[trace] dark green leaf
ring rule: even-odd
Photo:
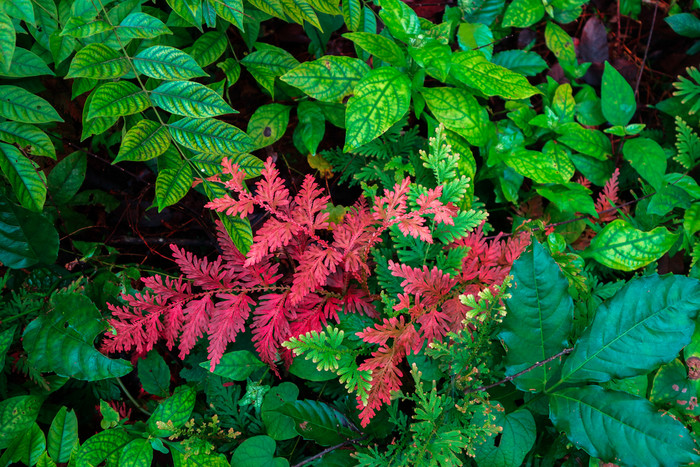
[[[250,151],[254,148],[254,144],[248,135],[234,126],[215,119],[198,119],[185,117],[168,126],[171,135],[176,142],[188,148],[199,152],[230,155],[236,155]]]
[[[76,414],[73,410],[68,411],[64,405],[58,412],[54,418],[49,429],[47,437],[48,444],[47,448],[48,452],[52,459],[59,463],[68,462],[72,451],[78,441],[78,422]]]
[[[89,438],[83,443],[74,459],[76,465],[81,466],[97,466],[107,459],[116,462],[120,455],[124,446],[132,440],[131,436],[127,432],[120,428],[113,428],[101,432]]]
[[[0,72],[0,76],[16,78],[31,77],[35,76],[48,75],[55,76],[55,74],[38,55],[32,52],[16,46],[10,69],[4,72]]]
[[[193,410],[196,396],[196,391],[193,387],[185,386],[179,386],[174,392],[172,396],[161,402],[151,415],[148,421],[148,430],[152,435],[160,437],[166,437],[171,435],[188,421]]]
[[[81,151],[77,151],[62,159],[50,172],[47,181],[52,201],[57,205],[66,203],[78,192],[85,178],[87,167],[87,157],[85,153]]]
[[[0,123],[0,140],[10,143],[16,144],[25,149],[28,153],[36,155],[49,157],[55,159],[56,155],[54,146],[47,134],[42,130],[33,125],[22,123],[5,121]]]
[[[201,84],[190,81],[170,81],[162,84],[150,92],[150,98],[154,104],[173,114],[197,118],[206,118],[231,113],[237,113],[215,91]]]
[[[108,82],[102,85],[91,94],[92,98],[87,116],[88,120],[99,117],[119,117],[134,114],[149,108],[151,104],[145,92],[132,83],[127,81],[118,81],[116,82]]]
[[[156,182],[156,199],[159,211],[160,212],[166,207],[176,203],[185,196],[191,187],[194,180],[194,175],[192,169],[187,161],[183,161],[178,167],[172,168],[167,168],[159,171]]]
[[[119,467],[150,467],[153,459],[153,449],[148,439],[141,438],[130,441],[123,449],[120,458]]]
[[[243,350],[225,353],[213,371],[214,374],[236,381],[245,381],[255,370],[266,366],[254,354],[249,351]],[[211,364],[208,360],[199,364],[202,368],[209,369]]]
[[[0,404],[0,450],[8,447],[13,438],[31,427],[34,423],[42,403],[42,399],[37,396],[18,396],[4,399]]]
[[[633,89],[617,70],[608,62],[606,62],[602,78],[601,97],[602,112],[608,122],[614,125],[619,125],[624,126],[628,124],[636,111],[636,101]]]
[[[39,168],[38,164],[30,159],[14,146],[4,143],[0,143],[0,168],[12,187],[13,191],[21,205],[27,209],[38,212],[42,211],[46,198],[46,178],[43,172]]]
[[[267,429],[267,434],[275,440],[285,440],[293,438],[298,435],[295,429],[295,422],[290,416],[283,415],[275,410],[287,403],[295,401],[298,397],[299,391],[298,387],[294,384],[289,382],[283,382],[278,386],[274,387],[265,395],[261,409],[261,417]]]
[[[47,101],[24,89],[16,86],[8,85],[0,85],[0,116],[14,121],[34,124],[38,123],[59,122],[63,121],[56,111]]]
[[[138,377],[144,390],[151,394],[163,397],[169,395],[170,377],[170,371],[165,361],[155,349],[152,349],[145,358],[138,361]]]
[[[247,439],[237,447],[232,456],[231,461],[231,465],[238,467],[288,467],[289,463],[286,459],[274,456],[276,448],[276,444],[274,440],[267,436],[254,436]]]
[[[529,410],[522,409],[504,416],[501,412],[495,412],[496,419],[493,423],[503,428],[501,433],[487,437],[485,441],[476,445],[475,460],[479,466],[502,467],[517,467],[522,464],[526,454],[530,451],[535,441],[537,432],[534,419]]]
[[[128,59],[121,52],[101,43],[89,44],[78,52],[73,59],[66,78],[73,78],[80,77],[98,79],[109,79],[118,78],[130,71],[130,67]]]
[[[41,262],[48,264],[53,263],[57,257],[59,241],[58,234],[52,223],[40,214],[27,210],[16,205],[5,198],[0,198],[0,262],[12,269],[28,267]]]
[[[306,439],[312,440],[323,446],[334,445],[357,436],[359,432],[353,431],[354,426],[345,416],[325,403],[309,400],[299,400],[288,402],[275,410],[294,419],[297,432]]]

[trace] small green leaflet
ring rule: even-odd
[[[242,254],[246,255],[250,249],[253,242],[252,228],[248,219],[242,219],[238,216],[227,216],[222,213],[216,213],[222,222],[235,246]],[[213,198],[208,194],[210,199]]]
[[[77,52],[72,61],[66,78],[74,78],[78,77],[98,79],[109,79],[118,78],[124,75],[131,69],[127,58],[119,51],[100,43],[92,43]]]
[[[633,89],[624,78],[609,62],[605,62],[604,72],[602,77],[601,98],[602,111],[604,116],[611,125],[617,125],[624,126],[628,124],[636,111],[636,101]]]
[[[407,65],[405,51],[391,39],[381,35],[364,32],[356,32],[343,34],[344,37],[354,42],[357,46],[381,60],[398,67],[404,67]]]
[[[240,76],[241,72],[241,67],[239,63],[236,59],[231,58],[227,58],[227,59],[217,64],[217,68],[220,68],[224,72],[227,81],[226,85],[229,87],[236,83]]]
[[[160,45],[158,46],[152,46],[138,53],[133,59],[134,66],[141,73],[152,78],[164,80],[185,80],[197,77],[208,76],[191,56],[173,47]]]
[[[421,93],[435,118],[449,129],[466,138],[472,145],[479,146],[486,144],[488,136],[489,121],[486,109],[478,104],[477,100],[465,90],[457,88],[436,87],[432,88],[422,88]]]
[[[190,81],[172,81],[163,83],[156,88],[150,91],[150,98],[153,103],[163,109],[173,114],[197,118],[204,118],[217,116],[236,112],[215,91],[201,84]]]
[[[344,151],[349,152],[358,147],[371,141],[382,134],[405,115],[409,108],[411,83],[407,76],[394,68],[385,67],[370,71],[355,87],[355,94],[348,102],[346,113],[346,125],[347,131]]]
[[[167,168],[159,171],[156,181],[155,193],[159,212],[166,207],[176,203],[185,196],[191,187],[194,180],[193,172],[188,161],[183,161],[178,168]]]
[[[311,62],[305,62],[283,75],[280,79],[291,85],[296,87],[315,99],[327,102],[341,102],[343,98],[352,93],[355,86],[371,69],[361,60],[355,58],[338,56],[326,56]]]
[[[169,125],[169,130],[174,140],[186,147],[199,152],[230,155],[236,155],[253,150],[254,144],[248,135],[234,126],[215,119],[198,119],[186,117]]]
[[[135,38],[144,39],[148,39],[155,38],[161,35],[168,34],[173,34],[163,22],[156,18],[145,13],[139,12],[130,13],[126,18],[125,17],[117,27],[117,33],[122,40]]]
[[[637,172],[645,180],[657,191],[660,191],[665,184],[664,176],[667,166],[667,157],[663,148],[653,140],[645,138],[635,138],[624,141],[623,152],[624,157]]]
[[[40,170],[38,165],[26,156],[18,149],[14,146],[4,143],[0,143],[0,168],[10,183],[15,194],[21,205],[27,209],[37,212],[41,212],[45,203],[47,190],[46,185],[47,181],[43,171]]]
[[[47,178],[48,187],[53,203],[59,205],[68,202],[77,194],[85,178],[87,167],[87,157],[85,153],[81,151],[76,151],[65,157],[52,169]]]
[[[257,149],[271,145],[283,136],[288,126],[291,107],[274,103],[259,107],[251,117],[248,124],[247,133],[254,142]]]
[[[170,140],[167,128],[158,123],[145,119],[140,121],[130,129],[123,138],[119,150],[118,154],[113,163],[117,163],[125,160],[130,161],[144,161],[152,159],[158,156],[166,151],[170,145]]]
[[[24,148],[28,153],[40,156],[48,157],[52,159],[56,159],[56,155],[54,146],[47,134],[42,130],[33,125],[22,123],[5,121],[0,123],[0,141],[16,144]]]
[[[63,120],[54,109],[47,101],[24,89],[16,86],[8,85],[0,85],[0,112],[0,116],[13,121],[36,124],[36,123],[63,122]]]
[[[540,92],[528,82],[525,77],[508,69],[492,63],[487,60],[482,53],[476,50],[453,53],[450,72],[455,78],[467,85],[482,92],[488,96],[499,96],[506,99],[524,99]]]
[[[98,117],[119,117],[134,114],[149,108],[151,104],[145,92],[132,83],[127,81],[119,81],[117,82],[108,82],[93,91],[87,118],[89,120]]]
[[[508,6],[504,15],[502,23],[502,27],[509,27],[526,28],[541,20],[544,16],[545,10],[542,0],[513,0]]]
[[[274,86],[275,78],[280,77],[298,66],[299,62],[290,54],[285,50],[265,44],[255,43],[258,50],[246,56],[241,62],[261,86],[274,98]]]
[[[28,50],[26,50],[20,47],[16,47],[14,53],[10,67],[6,72],[0,72],[0,76],[17,78],[47,75],[55,76],[55,74],[38,55]]]

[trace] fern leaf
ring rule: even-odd
[[[277,358],[277,352],[282,343],[290,337],[290,328],[289,323],[293,317],[292,307],[288,305],[288,292],[278,293],[267,294],[260,297],[258,307],[254,310],[253,327],[253,339],[254,345],[260,356],[262,361],[269,364],[275,372],[277,372],[275,362]]]
[[[686,169],[691,170],[695,167],[700,159],[700,139],[698,136],[680,117],[676,116],[675,122],[676,122],[677,139],[676,143],[677,153],[674,159]]]
[[[250,308],[256,304],[247,294],[217,294],[217,298],[222,299],[222,301],[217,302],[211,317],[208,327],[208,334],[210,335],[208,351],[208,357],[211,361],[211,367],[214,368],[219,362],[226,349],[227,343],[235,341],[237,334],[245,330],[245,323],[248,318],[250,312]]]

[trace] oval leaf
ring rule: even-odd
[[[129,115],[140,112],[150,107],[150,102],[145,92],[129,81],[107,82],[91,93],[91,99],[87,118],[92,119],[98,117],[119,117]]]
[[[234,126],[215,119],[199,119],[186,117],[169,125],[169,130],[174,140],[186,147],[200,152],[207,153],[230,155],[236,155],[250,151],[254,148],[254,144],[247,134]]]
[[[29,267],[40,262],[51,265],[56,259],[58,251],[59,239],[58,234],[52,222],[48,221],[45,217],[38,213],[27,210],[11,202],[4,198],[0,197],[0,262],[6,266],[13,269]]]
[[[17,396],[6,399],[0,403],[0,449],[6,448],[15,437],[32,426],[39,412],[42,402],[42,398],[35,396]]]
[[[352,93],[354,87],[370,69],[365,63],[358,59],[349,57],[331,56],[325,56],[315,61],[305,62],[283,75],[280,79],[291,85],[296,87],[315,99],[328,102],[341,102],[343,98]]]
[[[7,122],[0,122],[0,140],[10,143],[16,144],[25,149],[28,153],[36,155],[49,157],[53,159],[56,159],[55,147],[46,133],[42,130],[33,125],[22,123],[5,121]]]
[[[109,457],[115,464],[124,446],[131,441],[131,436],[122,429],[116,428],[103,431],[89,438],[83,443],[75,457],[75,465],[82,466],[95,466],[99,465]]]
[[[158,206],[159,212],[166,207],[176,203],[185,196],[190,189],[194,180],[193,172],[188,162],[184,160],[178,168],[168,168],[159,171],[156,181],[156,201]]]
[[[136,439],[129,442],[123,449],[120,458],[119,467],[150,467],[153,459],[153,449],[148,439]]]
[[[603,115],[611,125],[617,125],[624,126],[628,124],[636,111],[636,101],[633,89],[625,79],[610,63],[606,61],[602,78],[601,89],[601,103]]]
[[[436,87],[434,88],[424,88],[421,92],[435,118],[449,129],[454,131],[468,140],[471,144],[479,146],[486,143],[488,136],[487,130],[489,126],[488,113],[485,108],[479,105],[476,99],[465,90],[454,88]]]
[[[145,161],[157,157],[166,151],[170,145],[170,139],[167,128],[159,123],[144,119],[140,121],[127,132],[122,141],[118,154],[113,163],[117,163],[125,160],[130,161]]]
[[[206,118],[236,112],[213,90],[201,84],[189,81],[173,81],[163,83],[159,86],[150,92],[150,98],[154,104],[173,114],[198,118]]]
[[[258,368],[266,367],[267,365],[261,362],[251,351],[241,350],[227,353],[223,355],[213,371],[214,374],[237,381],[244,381]],[[200,363],[201,368],[210,369],[210,362],[207,361]]]
[[[101,43],[92,43],[77,52],[71,63],[69,71],[65,78],[73,78],[80,77],[98,79],[107,79],[118,78],[129,72],[130,68],[128,60],[121,52]]]
[[[46,198],[46,177],[37,164],[26,156],[18,149],[14,146],[4,143],[0,143],[0,168],[9,181],[16,196],[22,206],[32,211],[41,212],[43,208]]]
[[[78,422],[76,414],[73,410],[68,411],[65,406],[58,411],[51,424],[47,437],[48,444],[47,449],[49,454],[54,461],[61,463],[68,462],[72,451],[78,439]]]
[[[279,104],[270,104],[259,107],[251,117],[248,124],[247,133],[254,142],[257,148],[262,148],[270,145],[279,140],[284,134],[288,126],[291,107]]]
[[[296,400],[298,401],[288,402],[275,410],[294,419],[297,432],[306,439],[312,440],[323,446],[328,446],[340,443],[358,435],[358,431],[353,431],[354,426],[345,416],[325,403],[309,400]]]
[[[458,52],[452,55],[450,72],[454,77],[468,86],[478,90],[489,96],[499,96],[506,99],[523,99],[541,93],[528,82],[524,76],[488,61],[480,51],[475,51]]]
[[[208,76],[191,56],[173,47],[159,45],[150,47],[142,51],[134,57],[133,61],[134,65],[139,72],[152,78],[164,80],[185,80],[197,77]]]
[[[27,123],[35,123],[62,122],[63,120],[54,109],[47,101],[24,89],[16,86],[6,85],[0,85],[0,116],[15,121]]]

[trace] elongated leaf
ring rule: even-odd
[[[63,121],[56,111],[47,101],[24,89],[16,86],[8,85],[0,85],[0,116],[15,121],[27,123],[35,123],[61,122]]]
[[[609,62],[605,62],[604,72],[602,77],[601,96],[602,113],[610,124],[625,126],[630,122],[636,111],[636,101],[633,89],[625,79]]]
[[[298,401],[288,402],[275,410],[294,419],[297,432],[303,437],[314,441],[321,445],[326,446],[341,443],[347,439],[355,437],[357,433],[350,428],[352,424],[345,416],[325,403],[309,400],[296,400]]]
[[[92,36],[112,30],[113,28],[108,22],[100,20],[93,20],[80,17],[71,17],[60,32],[60,36],[70,36],[76,38],[84,38]]]
[[[625,271],[632,271],[640,268],[658,259],[670,249],[678,238],[678,234],[672,234],[664,227],[660,226],[648,232],[641,231],[635,228],[626,221],[621,219],[617,219],[606,226],[602,231],[598,233],[584,253],[587,256],[610,268]]]
[[[154,104],[173,114],[198,118],[206,118],[231,113],[236,113],[215,91],[201,84],[189,81],[172,81],[163,83],[159,86],[150,92],[150,98]]]
[[[559,126],[556,130],[560,135],[556,140],[574,150],[600,160],[606,160],[612,153],[612,148],[609,138],[603,133],[597,130],[583,128],[582,126],[575,122],[571,122]]]
[[[535,52],[515,49],[499,52],[493,55],[492,62],[498,65],[509,69],[512,71],[528,76],[534,76],[547,68],[547,63]]]
[[[182,426],[188,421],[193,410],[196,396],[196,390],[188,386],[179,386],[174,392],[172,396],[161,402],[151,415],[148,421],[148,431],[155,436],[162,437],[170,436],[176,429]],[[168,428],[158,428],[159,422],[163,424],[168,424]]]
[[[345,23],[348,29],[352,31],[357,31],[360,26],[362,5],[359,0],[342,0],[342,12]]]
[[[382,8],[380,11],[380,17],[393,36],[405,43],[409,43],[411,39],[421,32],[421,25],[418,16],[413,9],[403,2],[399,0],[382,0],[378,3]]]
[[[30,51],[16,46],[9,70],[4,72],[0,72],[0,76],[16,78],[50,75],[54,76],[55,74],[38,55]]]
[[[15,436],[30,428],[34,423],[42,403],[42,399],[37,396],[17,396],[3,400],[0,404],[0,449],[4,449],[8,446]]]
[[[14,339],[14,335],[17,327],[18,326],[14,325],[0,333],[0,368],[4,368],[5,362],[5,358]]]
[[[545,13],[545,9],[543,3],[539,0],[513,0],[508,6],[504,15],[502,23],[503,27],[511,27],[526,28],[534,24],[543,18]]]
[[[166,207],[176,203],[185,196],[191,187],[194,180],[194,174],[188,162],[184,161],[178,168],[169,168],[159,171],[156,181],[156,201],[160,212]]]
[[[95,337],[106,328],[96,307],[86,296],[75,293],[53,295],[51,301],[52,311],[35,319],[26,328],[23,335],[23,345],[28,354],[29,361],[39,371],[53,371],[58,374],[88,381],[93,381],[126,375],[132,368],[127,361],[110,359],[93,348]]]
[[[95,94],[93,91],[88,96],[85,102],[85,105],[83,109],[82,120],[82,127],[81,142],[93,134],[101,134],[118,122],[118,117],[112,116],[98,117],[90,119],[88,117],[92,104],[92,100]]]
[[[0,71],[5,72],[9,71],[16,44],[16,38],[15,29],[10,18],[4,11],[0,11]]]
[[[346,125],[347,131],[344,151],[348,152],[371,141],[382,134],[405,115],[409,108],[411,83],[407,76],[394,68],[387,67],[372,70],[356,85],[354,95],[348,102],[346,113]]]
[[[492,63],[487,60],[482,53],[476,50],[453,53],[450,72],[454,77],[468,86],[478,90],[489,96],[498,96],[508,99],[521,99],[540,93],[537,89],[530,84],[525,77],[508,69]]]
[[[9,181],[16,196],[22,206],[32,211],[41,212],[43,208],[46,198],[46,177],[37,164],[26,156],[18,149],[14,146],[4,143],[0,143],[0,168]]]
[[[195,42],[192,47],[185,50],[190,56],[194,57],[198,64],[202,67],[209,65],[217,60],[224,52],[229,43],[226,35],[217,31],[210,31],[200,36]]]
[[[349,57],[333,56],[325,56],[315,61],[303,63],[281,76],[282,80],[289,84],[298,88],[315,99],[328,102],[341,102],[343,98],[352,93],[355,86],[370,69],[362,60]]]
[[[10,143],[13,143],[25,148],[28,153],[36,155],[49,157],[55,160],[56,156],[54,146],[47,134],[42,130],[33,125],[23,123],[11,122],[0,122],[0,140]]]
[[[310,4],[305,0],[279,0],[283,7],[286,15],[294,22],[298,24],[303,25],[305,21],[317,28],[318,30],[323,31],[317,16]]]
[[[276,444],[274,440],[267,436],[254,436],[245,440],[237,447],[232,456],[231,465],[238,467],[256,467],[260,466],[281,467],[288,467],[289,463],[286,459],[274,456],[276,448]]]
[[[117,33],[122,40],[136,38],[145,39],[154,38],[166,34],[173,34],[163,22],[156,18],[145,13],[139,12],[133,12],[123,19],[117,27]]]
[[[119,117],[129,115],[140,112],[151,106],[150,102],[145,92],[132,83],[127,81],[107,82],[93,91],[87,118],[92,119],[98,117]]]
[[[176,14],[192,25],[201,29],[202,21],[202,0],[166,0],[168,4]]]
[[[136,68],[139,72],[152,78],[164,80],[184,80],[207,75],[191,56],[173,47],[160,45],[150,47],[142,51],[134,57],[133,61]]]
[[[168,126],[174,140],[186,147],[200,152],[217,154],[234,155],[251,151],[254,147],[252,140],[242,131],[234,126],[215,119],[198,119],[186,117]]]
[[[169,390],[171,374],[169,369],[165,361],[154,348],[148,354],[145,359],[139,360],[138,365],[138,377],[144,390],[150,394],[165,397],[169,394]]]
[[[473,96],[463,89],[442,87],[424,88],[421,92],[429,108],[437,120],[445,125],[445,127],[456,132],[465,138],[472,144],[478,146],[483,145],[487,142],[489,124],[487,111],[476,100]]]
[[[291,70],[298,66],[299,62],[290,54],[284,50],[276,47],[257,43],[256,47],[258,50],[246,56],[241,62],[261,86],[274,98],[274,86],[275,78],[280,77]]]
[[[584,386],[565,389],[550,395],[550,416],[557,428],[566,433],[567,437],[578,447],[584,449],[592,456],[607,462],[631,466],[678,465],[699,461],[700,457],[695,451],[695,445],[690,434],[681,423],[674,418],[659,411],[648,401],[624,392],[606,390],[598,386]]]
[[[34,14],[33,7],[31,0],[14,0],[11,2],[4,2],[3,7],[5,11],[10,17],[25,21],[29,25],[35,26],[35,22],[36,22]]]
[[[487,437],[484,443],[476,445],[475,459],[478,466],[503,467],[516,467],[521,465],[527,453],[531,450],[536,438],[536,425],[532,415],[526,408],[506,415],[495,413],[496,417],[495,424],[502,427],[501,433]]]
[[[93,43],[88,45],[79,51],[72,60],[70,68],[66,78],[73,78],[80,77],[98,79],[109,79],[118,78],[124,75],[131,69],[128,60],[121,52],[101,43]]]
[[[4,197],[0,197],[0,262],[10,268],[22,268],[31,266],[40,262],[47,264],[53,263],[57,256],[59,241],[58,234],[53,224],[40,214],[25,209],[11,202]]]
[[[242,0],[213,0],[214,8],[218,16],[229,22],[242,31],[244,30],[244,9]]]
[[[249,251],[253,241],[253,237],[252,230],[249,219],[242,219],[238,216],[227,216],[222,213],[218,213],[218,216],[224,225],[231,239],[238,250],[245,255]]]
[[[514,278],[513,286],[510,290],[511,298],[505,301],[508,313],[503,321],[503,330],[500,335],[508,351],[506,358],[506,375],[511,376],[565,349],[573,323],[573,301],[568,292],[569,284],[557,264],[545,250],[539,242],[533,241],[532,249],[524,253],[514,262],[511,272]],[[560,360],[554,360],[547,364],[539,367],[513,380],[521,391],[542,391],[552,374],[560,365]]]
[[[354,42],[357,46],[378,58],[390,64],[398,67],[402,67],[406,66],[406,53],[392,39],[376,34],[364,32],[357,32],[353,33],[347,33],[342,36]]]
[[[126,133],[122,141],[118,154],[113,163],[117,163],[125,160],[130,161],[145,161],[157,157],[166,151],[170,145],[170,140],[167,128],[159,123],[144,119],[140,121]]]
[[[115,463],[125,445],[131,441],[131,436],[121,428],[112,428],[101,432],[89,438],[83,443],[75,457],[75,464],[79,466],[98,466],[107,459],[111,459]]]
[[[549,155],[539,151],[528,150],[523,148],[515,151],[508,155],[505,162],[517,172],[522,175],[529,178],[538,183],[565,183],[569,181],[573,175],[575,170],[573,164],[567,156],[565,152],[563,154],[559,152],[553,154],[555,157]]]
[[[632,166],[658,193],[665,184],[664,176],[667,166],[667,159],[666,154],[662,147],[654,141],[647,138],[636,138],[625,141],[623,148],[624,158],[629,161]]]
[[[71,453],[78,439],[78,422],[76,414],[73,410],[68,411],[65,406],[58,411],[51,424],[47,437],[48,444],[47,448],[48,452],[52,459],[59,463],[68,462]]]
[[[259,360],[254,354],[246,350],[240,350],[226,353],[222,356],[220,361],[216,366],[212,373],[220,376],[237,381],[244,381],[257,369],[267,366]],[[200,367],[210,370],[210,361],[201,362]]]
[[[258,108],[251,117],[248,124],[247,133],[254,142],[257,149],[268,146],[279,140],[284,134],[288,126],[291,107],[279,104],[268,104]]]
[[[40,456],[46,449],[46,440],[42,430],[35,422],[32,426],[17,438],[15,439],[15,443],[5,451],[3,457],[8,454],[8,451],[13,451],[12,456],[14,460],[20,461],[25,465],[32,466],[36,464]]]
[[[47,179],[47,183],[52,199],[55,204],[61,204],[66,203],[76,195],[82,184],[85,178],[87,167],[87,157],[85,153],[81,151],[77,151],[62,159],[51,171]]]
[[[150,467],[153,459],[153,449],[148,439],[141,438],[130,441],[123,449],[120,459],[119,466],[122,467]]]
[[[661,276],[654,275],[632,280],[610,300],[599,307],[591,324],[577,342],[573,351],[566,360],[562,369],[562,380],[568,382],[579,382],[590,381],[603,382],[612,379],[619,379],[646,373],[663,363],[673,360],[683,346],[689,342],[694,329],[693,321],[700,307],[700,284],[698,280],[680,276]]]

